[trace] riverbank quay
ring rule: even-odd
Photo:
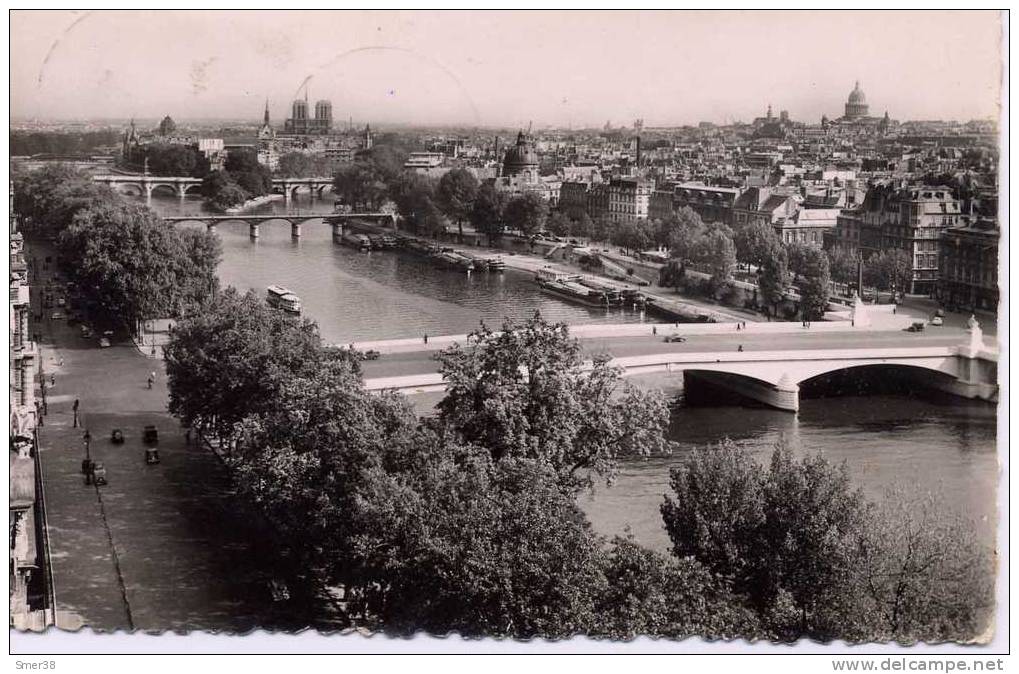
[[[188,440],[178,423],[167,411],[168,394],[162,365],[143,357],[126,336],[114,337],[112,347],[102,348],[47,312],[35,331],[39,332],[48,409],[39,442],[51,554],[57,626],[63,629],[173,631],[200,630],[240,632],[260,627],[292,630],[319,623],[328,612],[316,601],[299,592],[288,602],[274,601],[269,581],[294,574],[278,550],[252,523],[251,513],[240,507],[228,473],[214,454]],[[109,484],[99,487],[85,484],[81,469],[86,449],[84,431],[89,431],[89,458],[105,465]],[[148,424],[157,427],[160,464],[146,465],[142,431]],[[109,438],[114,428],[122,429],[126,442],[114,445]],[[151,390],[146,382],[154,369],[156,374]],[[78,424],[74,418],[74,401],[79,402]],[[37,283],[50,283],[45,271]],[[32,250],[39,259],[48,253]]]
[[[224,214],[236,214],[243,213],[251,209],[276,201],[281,201],[285,200],[285,196],[281,194],[269,194],[249,199],[239,205],[225,209]]]
[[[508,268],[531,273],[544,269],[550,269],[570,274],[582,274],[616,284],[625,283],[637,287],[637,282],[621,281],[615,277],[586,269],[569,260],[507,248],[455,243],[413,235],[417,238],[442,246],[454,245],[458,249],[484,257],[499,256]],[[761,321],[762,317],[752,312],[719,306],[693,298],[679,297],[675,290],[657,287],[652,284],[638,287],[640,291],[651,299],[656,306],[670,316],[687,320],[711,320],[716,322],[735,321]],[[348,226],[358,231],[381,234],[391,234],[398,231],[364,221],[350,220]],[[465,227],[465,233],[477,234],[472,229],[469,233]]]

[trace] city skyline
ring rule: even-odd
[[[877,117],[887,111],[894,120],[997,118],[1000,74],[998,14],[991,12],[922,13],[656,12],[583,13],[338,12],[13,12],[11,117],[57,120],[151,118],[259,119],[267,97],[274,124],[281,124],[294,98],[332,99],[338,124],[349,118],[396,125],[438,125],[573,128],[628,127],[639,117],[650,128],[754,120],[770,105],[798,121],[817,123],[823,114],[835,119],[857,79]],[[777,43],[766,36],[779,26],[794,37]],[[888,77],[886,63],[896,63],[896,76]]]

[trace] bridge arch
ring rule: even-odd
[[[182,186],[183,192],[185,196],[200,196],[202,193],[202,184],[192,184],[190,185]]]
[[[181,187],[174,183],[151,183],[151,193],[152,197],[163,196],[179,197]]]
[[[131,196],[145,196],[146,192],[141,183],[124,182],[108,183],[108,185],[115,191],[120,194]]]
[[[941,357],[898,359],[884,359],[877,361],[872,359],[864,361],[838,361],[797,363],[795,370],[797,384],[803,385],[820,378],[843,372],[858,371],[865,368],[873,369],[878,368],[905,370],[921,375],[925,373],[929,376],[943,375],[954,378],[958,376],[958,358],[954,355],[946,355]]]

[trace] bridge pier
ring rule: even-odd
[[[332,237],[334,242],[339,242],[343,235],[343,224],[340,222],[333,222],[331,226],[332,226]]]
[[[214,221],[206,222],[207,232],[211,233],[215,233],[217,228],[215,223]]]
[[[259,232],[260,227],[258,223],[249,223],[249,234],[250,238],[255,239],[259,238],[260,233]]]
[[[301,224],[297,222],[291,222],[291,234],[292,238],[301,238]]]
[[[153,187],[150,183],[146,181],[143,185],[145,190],[146,198],[146,204],[151,206],[152,198]]]
[[[733,393],[776,409],[797,413],[799,408],[799,387],[788,375],[784,375],[777,385],[745,376],[724,372],[691,370],[683,371],[684,395],[687,400],[693,402],[702,397],[700,387],[708,386],[726,394]],[[726,395],[713,395],[716,400],[720,398],[725,401]]]

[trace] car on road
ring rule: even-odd
[[[122,444],[124,441],[124,436],[122,430],[118,428],[112,430],[111,437],[111,442],[115,444]]]
[[[54,320],[62,320],[66,317],[64,313],[60,311],[54,311],[51,315],[51,319]]]
[[[145,425],[143,433],[143,440],[145,444],[154,445],[158,443],[158,431],[155,425]]]
[[[675,334],[665,336],[664,341],[668,343],[681,343],[686,341],[686,337],[681,335]]]
[[[943,326],[944,321],[942,316],[935,315],[931,318],[930,323],[931,326]]]
[[[905,331],[910,332],[916,333],[924,331],[925,327],[925,322],[913,322],[909,327],[905,328]]]
[[[111,344],[110,340],[106,337],[102,337],[99,341],[99,347],[102,348],[107,348],[111,346]]]

